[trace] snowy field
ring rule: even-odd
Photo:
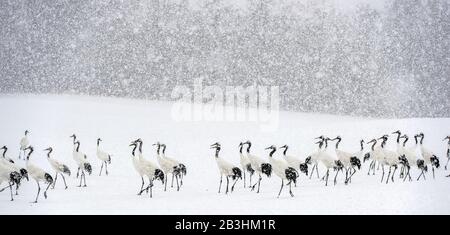
[[[388,185],[380,183],[381,171],[374,176],[367,176],[368,163],[364,164],[362,170],[353,176],[353,184],[345,186],[341,175],[338,185],[325,187],[323,182],[314,177],[311,181],[302,175],[292,199],[285,190],[280,198],[276,198],[281,181],[274,175],[269,179],[263,177],[260,195],[245,189],[240,181],[234,193],[227,195],[217,193],[219,176],[214,157],[214,151],[208,147],[218,140],[222,145],[221,157],[239,164],[238,143],[249,139],[253,142],[253,153],[266,158],[268,153],[263,149],[272,144],[279,146],[286,144],[290,146],[289,153],[304,158],[315,149],[313,138],[322,134],[332,137],[339,134],[344,138],[339,148],[354,153],[359,149],[359,138],[369,140],[399,129],[411,136],[419,132],[425,132],[424,144],[438,155],[443,165],[445,161],[446,143],[441,140],[450,133],[450,118],[429,119],[379,120],[316,114],[281,112],[279,128],[273,132],[262,132],[256,123],[176,122],[171,118],[171,103],[124,99],[70,96],[1,95],[0,100],[0,145],[9,147],[8,156],[14,159],[18,157],[19,142],[25,129],[30,130],[29,140],[36,149],[30,160],[53,174],[43,149],[50,146],[54,148],[53,157],[69,165],[73,173],[77,171],[72,156],[72,142],[69,136],[75,132],[81,143],[81,151],[85,152],[93,166],[93,174],[87,177],[88,188],[79,188],[75,174],[67,178],[69,188],[65,191],[60,176],[55,190],[49,190],[47,201],[41,196],[39,204],[32,204],[37,188],[35,181],[24,182],[15,201],[11,203],[8,189],[0,194],[0,214],[243,214],[450,214],[450,178],[445,178],[449,173],[442,168],[437,171],[435,181],[429,171],[426,181],[403,182],[399,180]],[[188,173],[180,192],[171,187],[165,193],[160,182],[156,182],[152,199],[148,195],[136,196],[141,180],[132,167],[130,141],[139,137],[144,140],[144,155],[156,163],[155,150],[151,144],[159,141],[167,144],[167,155],[176,158],[187,165]],[[96,140],[99,136],[103,139],[102,146],[104,150],[113,154],[112,164],[109,168],[110,176],[98,176],[100,164],[96,157]],[[388,141],[388,148],[395,149],[393,138]],[[412,175],[414,179],[418,176],[418,172],[413,170]],[[281,153],[277,152],[275,157],[281,157]],[[320,168],[322,176],[325,169]]]

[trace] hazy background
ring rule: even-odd
[[[132,97],[136,98],[169,100],[172,89],[177,85],[192,85],[193,78],[204,77],[206,83],[224,86],[280,85],[281,107],[286,110],[378,117],[450,117],[450,21],[448,0],[386,0],[373,3],[367,0],[331,1],[304,0],[300,1],[278,0],[204,0],[194,1],[172,0],[124,1],[105,0],[95,1],[59,0],[55,1],[1,0],[0,5],[0,93],[58,93]]]

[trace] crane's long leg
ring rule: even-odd
[[[218,193],[220,193],[222,181],[223,176],[221,175],[220,179],[219,188],[219,189]]]
[[[280,191],[279,192],[277,197],[278,199],[282,191],[284,184],[284,180],[282,179]]]
[[[40,188],[39,182],[37,181],[36,181],[38,186],[38,190],[35,201],[33,202],[36,203],[38,202],[38,199],[40,192],[41,189]]]
[[[292,180],[289,184],[289,192],[292,198],[293,196],[294,198],[294,195],[292,191]]]
[[[318,168],[318,163],[316,163],[316,170],[317,178],[320,178]]]
[[[231,188],[231,192],[235,191],[234,190],[234,187],[237,182],[239,179],[240,178],[236,178],[236,179]]]
[[[172,177],[171,186],[173,188],[174,177],[174,173],[172,173]]]
[[[65,187],[66,190],[68,187],[66,183],[65,178],[62,172],[61,175],[62,176]],[[56,180],[55,179],[55,181],[56,181]]]
[[[81,187],[82,183],[82,173],[80,177],[80,182],[78,186],[79,187]]]
[[[246,177],[245,170],[243,171],[244,183],[244,189],[246,186]]]
[[[259,177],[258,184],[258,188],[257,193],[259,193],[260,189],[260,183],[262,179],[261,174]]]
[[[252,175],[254,174],[250,174],[250,179],[249,188],[251,188],[252,184]]]
[[[252,190],[253,191],[258,183],[258,181],[253,185],[251,186]],[[261,177],[261,175],[259,174],[260,179]]]
[[[18,194],[19,184],[16,184],[16,188],[15,186],[16,191],[15,195],[20,195]]]
[[[394,170],[392,174],[392,175],[391,179],[393,183],[394,182],[394,178],[396,170],[397,170],[397,165],[396,167],[395,165]]]
[[[14,201],[13,197],[12,184],[11,182],[8,182],[10,191],[11,201]]]
[[[387,177],[386,184],[388,184],[390,178],[391,172],[391,168],[393,167],[389,166],[389,172]]]
[[[178,178],[178,173],[175,177],[176,182],[177,186],[177,191],[181,190],[180,189]]]
[[[52,185],[52,189],[54,189],[56,184],[58,173],[56,173],[55,178],[55,179]]]
[[[152,180],[149,176],[149,182],[150,182],[148,187],[150,188],[150,198],[152,198],[152,194],[153,182],[153,178]]]
[[[86,176],[84,170],[82,170],[82,175],[81,175],[84,180],[84,184],[83,187],[87,187],[86,182]]]
[[[384,165],[382,168],[382,175],[381,182],[383,182],[385,172],[384,169]]]
[[[48,185],[45,191],[44,192],[44,196],[46,200],[47,198],[47,192],[51,185],[52,184],[48,184]]]
[[[435,179],[435,170],[433,165],[432,167],[433,179]]]
[[[345,170],[345,184],[348,184],[348,172],[350,168],[350,167],[346,169]]]
[[[105,171],[106,175],[110,174],[108,172],[107,166],[108,164],[105,160]]]
[[[445,170],[447,170],[447,167],[450,160],[450,159],[449,157],[445,166]]]
[[[424,172],[425,171],[421,170],[421,174],[419,174],[419,178],[418,176],[417,180],[418,182],[420,178],[423,174],[424,176]]]
[[[400,171],[400,173],[399,178],[403,178],[404,176],[404,169],[405,171],[404,167],[405,168],[402,164]]]
[[[226,195],[228,193],[229,189],[229,178],[227,175],[226,177],[227,182],[226,187]]]
[[[79,177],[80,167],[78,167],[76,178],[78,178]]]
[[[328,168],[325,176],[326,180],[325,178],[326,182],[326,186],[327,186],[329,174],[329,170]]]
[[[104,162],[103,161],[101,167],[99,175],[100,177],[103,169]]]
[[[316,164],[314,164],[309,178],[311,179],[313,174],[316,167]]]
[[[334,178],[334,185],[338,184],[337,183],[337,178],[339,171],[338,169]]]
[[[141,195],[143,191],[144,181],[143,176],[141,176],[141,187],[137,195]]]
[[[167,182],[168,184],[167,179],[169,177],[165,177],[165,181],[164,179],[165,183],[165,186],[164,191],[168,190],[167,189]]]

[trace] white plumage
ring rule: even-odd
[[[20,143],[20,147],[19,160],[21,157],[20,158],[22,151],[24,155],[24,160],[25,158],[25,150],[29,145],[28,135],[29,131],[27,129],[24,134],[24,137],[21,138]]]
[[[102,162],[100,171],[99,175],[100,177],[103,169],[103,166],[105,166],[105,172],[107,176],[108,174],[108,170],[107,168],[108,164],[111,164],[111,155],[103,151],[100,147],[100,142],[102,141],[99,137],[97,140],[97,149],[96,154],[98,159]]]
[[[90,163],[89,163],[87,159],[87,155],[83,153],[79,150],[80,146],[80,142],[79,141],[75,141],[74,143],[73,158],[77,164],[78,168],[77,173],[77,177],[79,176],[79,172],[81,169],[80,183],[78,187],[81,187],[83,179],[84,179],[84,183],[83,187],[87,187],[86,180],[86,176],[85,171],[87,171],[89,175],[92,173],[92,167]],[[75,140],[76,136],[74,139]]]
[[[220,180],[219,189],[218,193],[220,193],[223,176],[225,176],[227,181],[226,190],[226,194],[228,193],[229,189],[229,177],[231,177],[234,182],[231,188],[231,192],[235,191],[234,190],[234,187],[237,182],[241,177],[242,179],[242,171],[236,166],[225,160],[219,156],[219,153],[221,149],[221,145],[218,143],[214,143],[216,144],[211,145],[211,148],[215,149],[215,158],[220,174]]]
[[[158,163],[164,172],[166,176],[164,183],[165,187],[164,191],[168,190],[167,189],[167,180],[169,174],[172,174],[172,188],[173,186],[173,178],[176,177],[177,179],[177,191],[179,190],[178,179],[178,174],[177,176],[174,172],[179,164],[179,163],[173,159],[169,157],[165,157],[165,155],[161,154],[160,150],[162,145],[158,142],[159,143],[153,144],[157,146],[157,159]]]
[[[161,156],[164,160],[165,159],[169,160],[170,163],[174,165],[172,166],[173,170],[172,175],[172,180],[171,187],[173,187],[173,184],[174,176],[177,182],[177,191],[179,191],[179,190],[183,184],[183,176],[186,175],[186,166],[175,159],[167,156],[165,154],[166,146],[165,144],[161,144],[161,151],[162,149]],[[178,184],[178,177],[180,180],[180,184]]]
[[[239,145],[239,154],[240,164],[242,168],[243,173],[244,187],[245,189],[246,185],[246,172],[248,172],[250,176],[249,183],[251,187],[252,177],[255,171],[252,167],[250,161],[247,156],[243,154],[242,150],[243,150],[244,143],[241,142]]]
[[[45,191],[44,192],[44,196],[46,200],[47,198],[47,191],[50,186],[53,182],[53,179],[50,174],[44,171],[44,170],[30,162],[30,157],[32,153],[34,150],[32,146],[28,146],[25,150],[29,150],[28,154],[26,158],[26,166],[29,174],[31,178],[33,178],[36,182],[38,186],[38,192],[35,200],[34,203],[37,203],[40,192],[40,186],[39,182],[47,183],[48,185]]]
[[[271,146],[265,149],[267,150],[271,150],[269,154],[269,163],[271,164],[273,171],[281,180],[281,187],[277,197],[279,197],[281,193],[284,186],[284,181],[288,181],[289,188],[289,192],[292,198],[294,195],[292,192],[292,183],[296,183],[296,179],[299,177],[298,173],[296,169],[289,166],[289,164],[285,161],[281,159],[279,160],[274,158],[273,155],[276,151],[276,147],[275,146]]]
[[[252,145],[250,141],[247,141],[243,144],[247,144],[247,156],[250,162],[252,169],[254,169],[258,174],[259,178],[257,183],[256,183],[251,187],[253,191],[257,184],[258,186],[257,193],[259,193],[260,187],[260,185],[262,178],[261,174],[265,174],[268,177],[270,177],[272,172],[272,166],[264,160],[257,156],[251,154],[250,151]]]
[[[154,163],[144,158],[142,150],[143,142],[141,139],[138,139],[137,142],[139,145],[139,169],[140,167],[142,173],[147,176],[149,180],[149,185],[143,190],[147,190],[150,189],[150,197],[152,197],[152,189],[154,185],[153,182],[156,178],[156,180],[161,180],[161,182],[164,182],[165,175],[161,169]]]
[[[1,186],[3,182],[7,182],[8,184],[8,186],[7,187],[0,190],[1,193],[4,189],[8,188],[10,189],[11,201],[14,201],[12,187],[14,185],[16,185],[16,189],[20,182],[22,177],[21,176],[20,172],[13,170],[10,166],[5,164],[4,162],[0,162],[0,184]]]
[[[433,174],[433,178],[435,178],[435,168],[439,169],[438,168],[440,167],[439,158],[432,152],[423,145],[424,135],[425,134],[421,133],[418,135],[421,137],[420,144],[420,148],[421,152],[425,165],[431,165],[432,170]]]
[[[50,147],[46,149],[43,151],[48,151],[47,155],[47,159],[49,163],[55,172],[55,176],[52,188],[54,188],[55,187],[58,175],[59,174],[62,176],[65,187],[66,190],[68,187],[65,180],[64,174],[67,174],[69,177],[71,174],[70,170],[68,166],[54,159],[50,157],[51,152],[52,154],[53,148]]]

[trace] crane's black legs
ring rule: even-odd
[[[227,175],[226,177],[227,182],[226,187],[226,195],[228,193],[229,189],[229,178]]]
[[[83,187],[87,187],[86,182],[85,174],[84,170],[81,170],[80,183],[78,187],[81,187],[83,179],[84,179],[84,183]]]
[[[223,177],[221,174],[220,180],[219,189],[218,193],[220,193],[222,181],[222,177]]]
[[[234,187],[237,182],[239,179],[240,178],[236,178],[236,179],[231,188],[231,192],[235,191],[234,190]],[[245,182],[245,181],[244,180],[244,182]]]
[[[328,168],[325,176],[324,175],[326,182],[326,186],[327,186],[329,175],[329,170]]]
[[[284,181],[282,178],[281,187],[279,193],[277,197],[279,198],[280,195],[282,191],[284,185]]]
[[[391,168],[393,167],[389,166],[389,170],[386,182],[386,184],[388,184],[390,175],[391,175]]]
[[[140,190],[137,195],[141,195],[143,191],[144,181],[144,179],[142,175],[141,178],[141,183],[142,181]]]
[[[422,170],[421,169],[421,173],[417,179],[417,182],[419,180],[422,175],[423,177],[423,179],[426,180],[425,177],[424,171]]]
[[[314,164],[312,168],[312,170],[309,178],[311,179],[313,174],[316,167],[316,164]]]
[[[396,170],[397,170],[397,166],[395,164],[394,169],[394,170],[391,177],[392,182],[394,182],[394,178]]]
[[[175,175],[175,178],[177,186],[177,191],[181,190],[180,189],[180,187],[178,179],[178,175]]]
[[[252,185],[252,175],[254,174],[250,174],[250,180],[249,187],[253,186]]]
[[[78,178],[79,177],[80,167],[78,167],[76,178]]]
[[[294,195],[292,191],[292,180],[289,184],[289,192],[292,198],[293,196],[294,198]]]
[[[435,179],[435,170],[433,165],[432,167],[433,179]]]
[[[243,171],[244,183],[244,188],[246,188],[246,175],[245,177],[246,173],[245,175],[245,170]]]
[[[52,185],[52,189],[54,189],[56,184],[58,173],[55,174],[55,179]]]
[[[38,186],[38,190],[35,201],[33,202],[36,203],[38,202],[38,199],[40,192],[41,189],[38,181],[36,181]]]
[[[108,172],[107,166],[108,164],[105,160],[105,171],[106,175],[110,174]]]
[[[64,175],[61,173],[61,177],[62,176],[65,187],[66,190],[68,187],[66,183]],[[56,183],[56,178],[55,181]]]
[[[382,168],[382,175],[381,182],[383,182],[385,172],[384,169],[384,165]]]
[[[450,159],[449,157],[445,166],[445,170],[447,170],[447,167],[450,160]]]
[[[100,177],[103,169],[104,162],[103,161],[101,167],[99,175]]]
[[[12,183],[10,182],[8,182],[10,191],[11,199],[11,201],[14,201],[13,196],[12,187]]]
[[[334,185],[338,184],[337,183],[337,178],[339,171],[338,169],[334,178]]]
[[[164,191],[168,190],[167,189],[167,178],[169,177],[165,177],[165,187]]]
[[[44,192],[44,196],[46,200],[47,198],[47,192],[50,187],[52,184],[51,183],[49,184],[48,185],[45,191]]]

